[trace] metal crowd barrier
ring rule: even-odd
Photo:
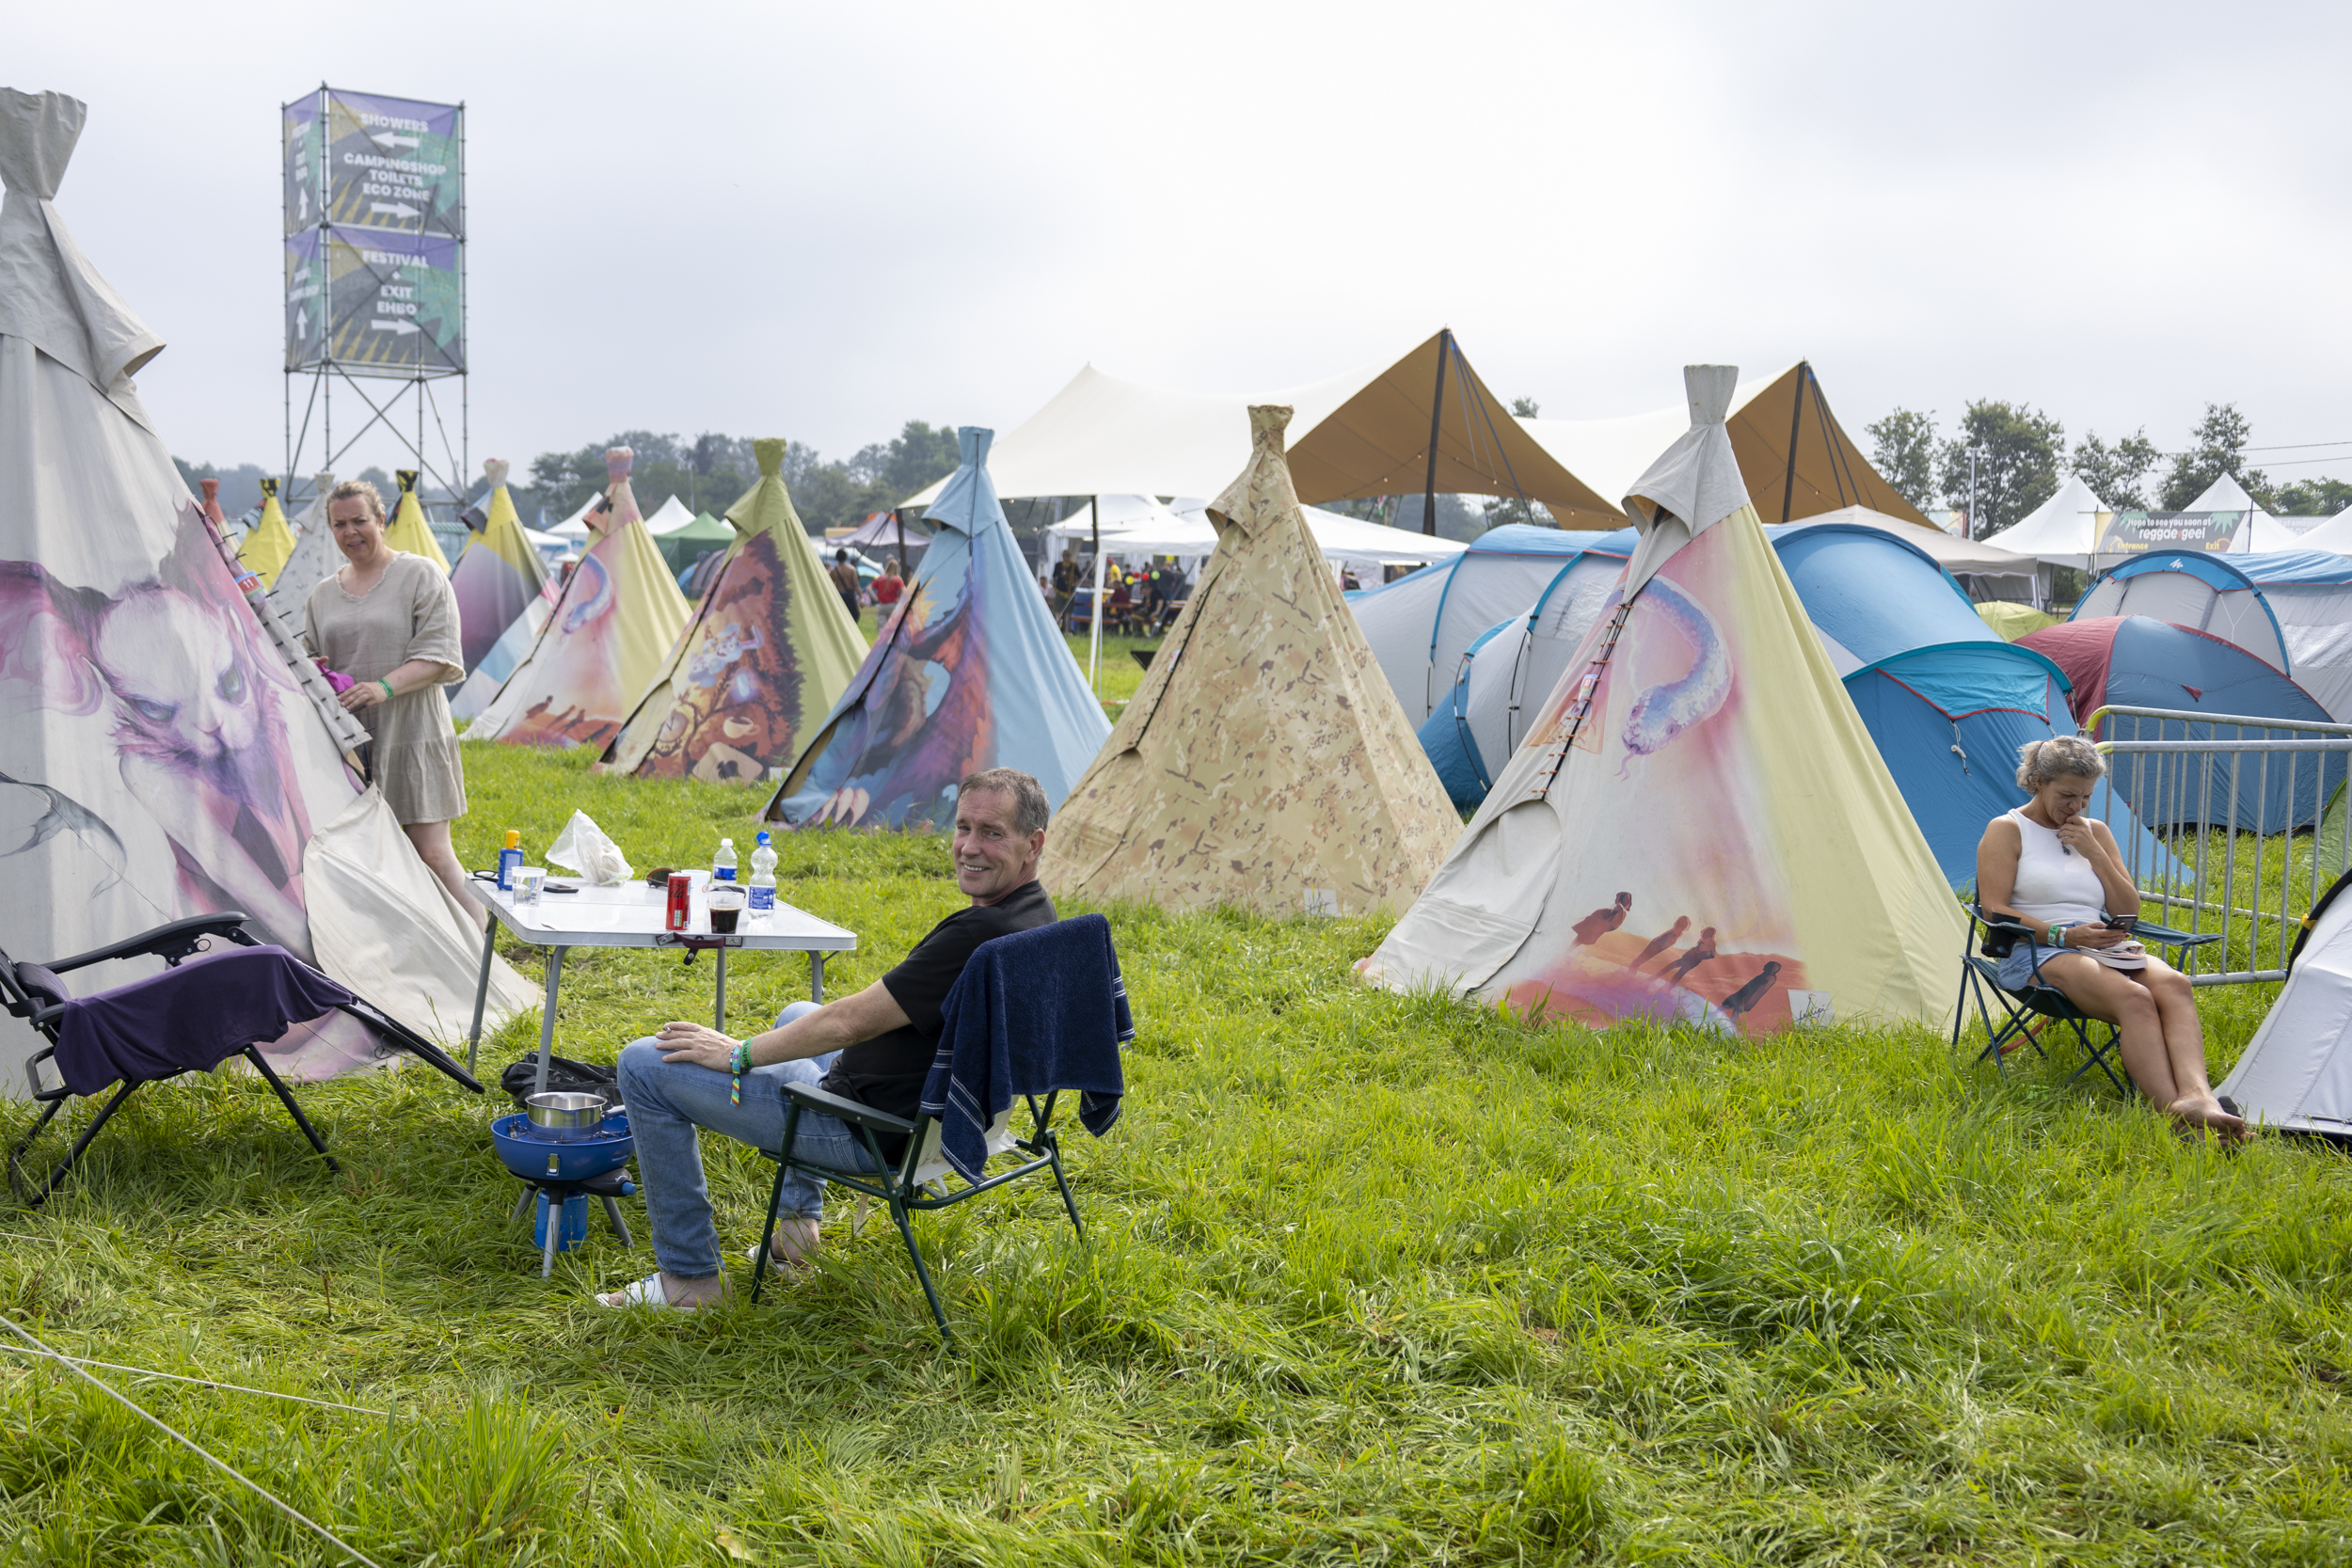
[[[2352,768],[2352,725],[2119,706],[2096,709],[2084,728],[2108,763],[2107,786],[2132,813],[2130,832],[2112,810],[2106,815],[2147,912],[2185,930],[2220,932],[2222,941],[2188,952],[2185,962],[2195,985],[2279,981],[2304,917],[2318,895],[2352,866],[2344,783]]]

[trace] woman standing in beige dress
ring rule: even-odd
[[[328,521],[346,563],[318,585],[307,601],[307,629],[313,651],[355,682],[340,699],[372,735],[371,773],[421,858],[480,926],[487,919],[451,845],[450,821],[467,811],[462,761],[442,686],[463,678],[459,609],[448,578],[427,560],[392,549],[385,541],[385,515],[380,495],[366,480],[339,483],[328,498]]]

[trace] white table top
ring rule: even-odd
[[[615,887],[581,886],[577,893],[544,892],[536,906],[516,906],[511,893],[481,880],[471,885],[497,919],[522,942],[542,946],[658,947],[677,945],[680,935],[707,942],[722,942],[728,949],[833,952],[855,951],[858,943],[855,934],[780,901],[764,919],[755,919],[748,908],[740,916],[737,933],[714,938],[699,878],[687,932],[675,935],[666,929],[667,891],[637,881]]]

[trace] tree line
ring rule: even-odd
[[[2079,477],[2106,504],[2118,510],[2184,511],[2221,475],[2233,476],[2259,506],[2276,515],[2332,515],[2352,504],[2352,483],[2322,478],[2276,483],[2248,460],[2252,448],[2250,423],[2233,403],[2208,404],[2185,451],[2161,452],[2141,428],[2111,441],[2090,430],[2070,453],[2062,422],[2042,410],[1997,399],[1970,402],[1953,435],[1941,436],[1934,415],[1899,407],[1865,428],[1874,444],[1870,458],[1883,478],[1915,506],[1930,510],[1940,499],[1960,510],[1975,507],[1969,531],[1979,539],[2017,522],[2056,494],[2069,473]]]
[[[721,514],[758,478],[752,439],[707,432],[692,437],[633,429],[571,451],[541,452],[530,465],[526,497],[516,494],[517,507],[538,512],[551,524],[569,516],[608,483],[605,451],[623,445],[634,450],[630,487],[643,512],[650,516],[674,495],[693,511]],[[890,441],[866,445],[846,459],[828,460],[802,442],[788,442],[781,472],[803,523],[813,531],[855,525],[873,512],[886,510],[958,467],[957,436],[953,426],[909,420]]]

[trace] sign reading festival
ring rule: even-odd
[[[464,234],[462,107],[321,87],[283,110],[286,367],[305,371],[334,363],[358,373],[431,375],[464,372],[462,248]]]

